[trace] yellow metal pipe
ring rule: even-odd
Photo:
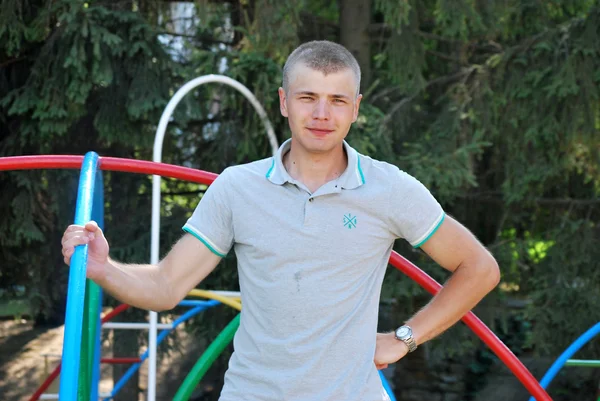
[[[223,296],[206,290],[193,289],[187,294],[190,296],[200,297],[203,298],[216,300],[237,310],[241,311],[242,306],[238,298],[230,297]]]

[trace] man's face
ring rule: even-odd
[[[288,118],[293,140],[305,150],[311,153],[326,153],[340,145],[348,133],[351,125],[357,118],[362,95],[356,96],[357,83],[351,69],[346,69],[325,75],[321,72],[312,69],[303,64],[298,64],[291,72],[289,87],[287,93],[281,88],[279,89],[280,109],[283,116]]]

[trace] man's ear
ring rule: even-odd
[[[355,123],[359,114],[359,109],[362,98],[362,94],[359,94],[356,99],[353,113],[353,118],[352,122]]]
[[[286,95],[285,91],[281,86],[278,90],[279,97],[280,103],[280,111],[283,117],[288,117],[288,114],[286,100]]]

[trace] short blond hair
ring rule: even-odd
[[[356,93],[357,97],[360,89],[361,73],[360,67],[356,59],[351,52],[341,45],[333,42],[322,40],[324,41],[312,41],[302,44],[290,54],[283,68],[283,81],[282,86],[285,92],[288,92],[291,73],[298,64],[303,64],[314,70],[319,71],[326,75],[330,73],[338,72],[344,69],[350,69],[353,73],[355,77],[357,85]]]

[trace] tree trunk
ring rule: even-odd
[[[371,82],[371,60],[369,30],[371,19],[371,0],[339,0],[340,18],[340,43],[353,53],[357,60],[362,70],[361,92],[364,92],[369,86]]]

